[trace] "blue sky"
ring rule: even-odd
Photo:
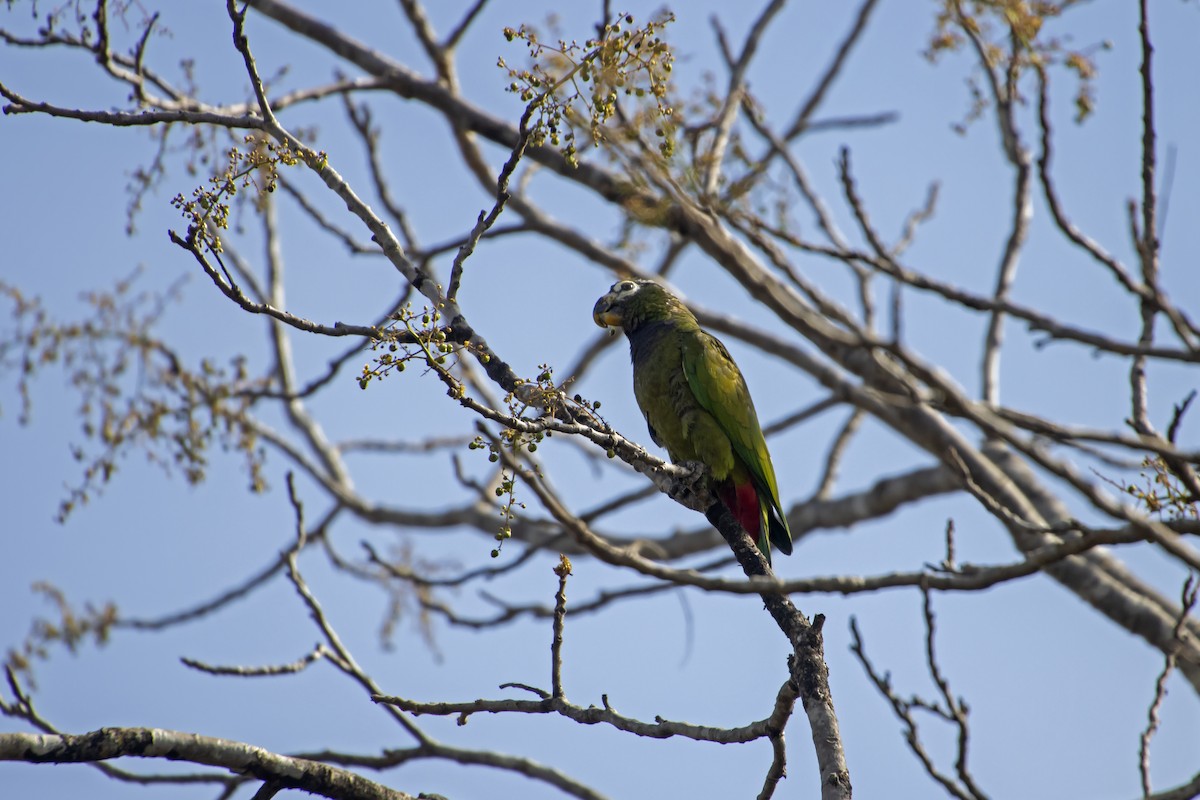
[[[215,455],[205,484],[192,488],[133,455],[101,497],[58,526],[53,514],[79,472],[68,447],[79,440],[78,401],[60,371],[47,369],[33,387],[33,421],[21,427],[12,375],[0,382],[0,500],[6,509],[0,575],[0,646],[21,641],[33,616],[51,610],[29,585],[50,580],[78,604],[112,601],[130,617],[153,616],[205,600],[260,569],[288,544],[293,521],[283,488],[284,459],[268,458],[269,494],[250,497],[239,461]],[[1162,657],[1039,575],[979,593],[936,597],[942,669],[972,707],[973,771],[993,797],[1138,797],[1136,746]],[[23,115],[0,117],[7,191],[0,194],[0,276],[65,319],[82,314],[81,294],[142,269],[138,287],[157,291],[189,276],[160,330],[193,363],[245,353],[260,370],[268,363],[266,328],[221,297],[165,232],[184,227],[167,200],[199,181],[176,170],[146,202],[133,237],[124,236],[127,174],[153,152],[146,132]],[[363,694],[323,664],[290,678],[243,681],[201,675],[180,665],[180,655],[223,664],[283,663],[306,652],[318,636],[290,585],[280,579],[218,616],[152,636],[120,630],[106,647],[59,653],[38,668],[38,709],[66,731],[81,732],[107,725],[147,725],[243,740],[285,753],[322,747],[371,753],[407,742]],[[965,55],[932,65],[920,54],[932,25],[933,5],[884,1],[819,116],[899,111],[898,123],[874,130],[813,134],[797,147],[819,189],[836,202],[838,147],[851,147],[859,187],[880,230],[894,236],[933,180],[942,182],[939,207],[905,260],[939,278],[986,293],[999,260],[1011,182],[989,117],[960,137],[950,129],[968,109]],[[766,716],[784,674],[785,643],[754,598],[683,591],[568,620],[565,677],[568,697],[584,706],[606,695],[623,714],[733,726]],[[1083,127],[1070,122],[1070,81],[1055,74],[1055,175],[1071,217],[1119,257],[1131,260],[1125,202],[1138,194],[1140,100],[1133,4],[1089,3],[1068,15],[1060,28],[1076,47],[1111,41],[1094,55],[1100,69],[1096,113]],[[406,621],[391,651],[377,645],[386,599],[335,572],[318,553],[307,553],[300,567],[358,659],[390,693],[422,699],[497,697],[505,680],[548,685],[548,621],[526,621],[485,634],[440,626],[434,654]],[[611,797],[659,797],[670,782],[697,796],[741,796],[758,789],[770,748],[647,741],[558,719],[474,719],[466,727],[422,717],[427,729],[449,743],[514,752],[554,765]],[[798,596],[803,611],[826,614],[827,659],[852,776],[860,796],[938,796],[904,746],[898,725],[848,652],[848,619],[855,615],[872,656],[904,693],[933,691],[924,669],[919,595],[898,591],[872,596]],[[492,242],[469,262],[461,301],[477,329],[524,375],[545,361],[564,369],[597,334],[589,310],[612,276],[564,249],[523,238]],[[1200,104],[1195,103],[1200,6],[1162,1],[1152,6],[1161,158],[1173,148],[1176,172],[1164,234],[1164,286],[1184,308],[1198,299]],[[962,561],[1007,562],[1016,558],[1008,538],[980,508],[959,498],[927,501],[895,517],[811,537],[775,567],[786,577],[916,569],[941,557],[945,520],[954,518]],[[385,99],[376,107],[389,174],[424,243],[461,236],[492,200],[464,173],[442,123],[417,104]],[[1003,372],[1003,402],[1059,420],[1114,429],[1128,413],[1127,364],[1064,343],[1038,350],[1023,326],[1010,323]],[[310,319],[367,323],[399,289],[394,271],[380,258],[352,258],[284,203],[289,308]],[[1137,310],[1110,278],[1052,234],[1041,199],[1013,296],[1019,301],[1124,339],[1136,337]],[[473,422],[445,399],[442,385],[414,371],[360,392],[351,371],[312,407],[331,439],[465,432]],[[848,25],[852,8],[796,3],[772,27],[748,80],[778,123],[807,92]],[[217,4],[171,4],[162,21],[174,34],[152,43],[152,57],[172,76],[180,57],[192,54],[205,100],[242,101],[247,87]],[[91,108],[122,106],[125,98],[84,57],[0,46],[0,80],[28,97]],[[983,320],[908,291],[906,342],[977,396]],[[493,4],[460,50],[464,94],[514,122],[521,112],[494,60],[522,55],[499,34],[503,26],[546,18],[541,4]],[[349,458],[360,493],[394,505],[437,508],[452,501],[453,467],[445,455]],[[140,790],[111,782],[89,768],[0,764],[0,781],[14,796],[211,797],[206,789]],[[491,544],[475,532],[398,530],[344,520],[333,535],[340,553],[358,558],[362,539],[385,551],[397,541],[468,568],[487,563]],[[560,795],[499,771],[424,762],[384,775],[389,786],[456,797]],[[1157,790],[1183,782],[1196,773],[1200,718],[1194,691],[1174,677],[1152,756]],[[675,8],[676,79],[690,89],[717,63],[708,17],[718,9],[734,42],[741,40],[751,15],[714,2]],[[827,441],[847,412],[840,410],[771,440],[786,504],[804,498],[816,486]],[[821,399],[817,384],[732,341],[764,423]],[[877,424],[868,423],[843,465],[839,494],[930,461]],[[427,74],[429,69],[393,3],[339,7],[337,26]],[[265,73],[291,63],[286,86],[325,81],[332,68],[324,54],[266,21],[252,21],[251,40]],[[647,441],[630,389],[624,345],[617,343],[580,387],[626,435]],[[739,286],[695,252],[672,275],[691,301],[770,326]],[[600,241],[615,239],[618,220],[584,191],[541,176],[534,179],[532,197]],[[545,448],[558,490],[578,510],[638,480],[596,475],[572,447]],[[336,169],[357,185],[366,182],[364,160],[334,103],[284,116],[288,126],[315,125]],[[661,497],[609,520],[613,531],[663,532],[702,521]],[[514,578],[485,586],[512,602],[550,602],[556,585],[548,556]],[[805,720],[797,715],[789,729],[790,775],[777,797],[808,796],[816,788]],[[1195,368],[1170,367],[1152,373],[1151,416],[1160,425],[1197,381]],[[1118,550],[1143,578],[1174,599],[1184,573],[1147,547]],[[582,558],[568,590],[572,599],[640,580]],[[301,374],[314,376],[345,344],[296,337]],[[806,276],[849,302],[845,277],[825,262],[799,259]],[[564,34],[588,36],[595,3],[561,14]],[[948,770],[953,756],[950,738],[929,724],[922,731]],[[248,218],[239,251],[259,263],[262,241]],[[311,521],[325,508],[317,487],[298,481]],[[450,598],[466,613],[488,614],[487,602],[468,592]],[[5,27],[28,32],[28,5],[0,15]],[[454,23],[460,3],[430,9],[439,31]],[[655,243],[638,261],[650,269],[660,251]],[[833,203],[840,225],[853,228],[843,203]],[[631,2],[641,17],[657,6]],[[506,154],[487,148],[496,169]],[[1183,441],[1197,442],[1194,419]]]

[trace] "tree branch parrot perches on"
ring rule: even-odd
[[[673,462],[699,461],[708,467],[717,497],[728,507],[770,564],[770,544],[786,555],[792,553],[792,541],[780,500],[773,466],[745,380],[721,341],[701,329],[691,310],[657,283],[648,280],[621,280],[594,304],[593,317],[598,326],[623,328],[630,344],[635,397],[646,419],[652,440],[667,450]]]

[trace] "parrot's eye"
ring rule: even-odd
[[[627,292],[632,291],[636,289],[636,284],[631,281],[625,281],[620,283],[617,291],[623,292]]]

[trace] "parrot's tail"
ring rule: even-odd
[[[718,489],[718,496],[754,541],[769,564],[771,563],[769,544],[767,538],[763,533],[763,512],[754,483],[747,482],[742,484],[729,483]]]

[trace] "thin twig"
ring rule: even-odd
[[[299,673],[318,660],[328,657],[336,657],[324,644],[318,644],[308,653],[295,661],[286,664],[261,666],[260,667],[211,665],[193,658],[181,657],[180,661],[186,666],[212,675],[246,677],[272,677]]]
[[[558,577],[558,589],[555,596],[555,603],[553,617],[553,633],[551,647],[551,673],[552,697],[556,699],[565,699],[562,681],[562,657],[563,633],[566,610],[566,587],[567,579],[572,570],[571,561],[564,555],[560,555],[560,562],[553,570]]]
[[[1155,681],[1153,697],[1147,712],[1147,724],[1139,738],[1139,772],[1144,799],[1151,797],[1150,744],[1160,724],[1160,712],[1167,693],[1167,680],[1175,666],[1177,654],[1169,651],[1165,656],[1163,668]],[[1189,572],[1181,591],[1180,610],[1173,632],[1177,641],[1182,639],[1185,621],[1196,606],[1200,589],[1200,580],[1197,572]]]

